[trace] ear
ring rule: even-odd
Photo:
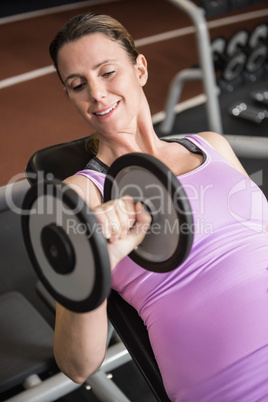
[[[137,73],[137,77],[142,87],[146,84],[148,78],[148,74],[147,63],[146,58],[141,54],[139,54],[136,60],[135,68]]]
[[[69,96],[66,86],[64,86],[63,89],[65,93],[65,94],[69,99]]]

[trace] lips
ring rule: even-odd
[[[104,109],[98,112],[92,113],[95,114],[97,116],[104,116],[106,115],[116,108],[119,103],[119,101],[114,104],[114,105],[107,109]]]

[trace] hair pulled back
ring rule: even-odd
[[[66,44],[70,42],[75,41],[87,35],[94,33],[102,33],[109,37],[112,40],[118,42],[127,53],[132,63],[135,64],[138,55],[133,38],[120,22],[110,16],[90,13],[88,14],[82,14],[72,17],[55,36],[49,47],[50,56],[59,75],[60,76],[58,69],[58,54],[60,49]]]
[[[50,44],[49,49],[50,55],[60,79],[62,80],[58,67],[58,54],[61,48],[66,44],[77,40],[87,35],[95,33],[103,33],[112,40],[118,42],[121,47],[127,52],[131,63],[135,64],[138,55],[133,38],[121,23],[115,19],[107,15],[88,13],[90,14],[82,14],[72,17],[62,28],[56,35]],[[98,151],[99,142],[97,133],[93,133],[88,139],[86,146],[87,149],[91,155],[96,155]]]

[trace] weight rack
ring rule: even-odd
[[[165,117],[161,124],[155,126],[156,130],[160,136],[174,134],[173,126],[176,118],[175,107],[178,102],[185,83],[188,81],[194,81],[198,80],[202,81],[206,100],[205,105],[205,109],[208,125],[208,129],[222,134],[228,134],[228,139],[232,146],[234,146],[238,157],[247,158],[250,153],[250,158],[268,158],[268,137],[254,135],[254,127],[247,124],[248,130],[244,136],[240,134],[237,129],[239,124],[234,117],[229,116],[229,120],[233,119],[234,126],[235,130],[224,132],[222,117],[224,111],[219,98],[220,93],[224,108],[230,103],[230,93],[219,87],[216,81],[216,75],[214,69],[214,65],[208,28],[204,9],[199,7],[189,0],[168,0],[189,16],[192,21],[195,28],[195,34],[197,45],[199,61],[199,68],[191,68],[183,70],[177,73],[170,84],[165,109]],[[179,133],[190,132],[188,127],[193,108],[181,113],[186,115],[186,119],[180,125],[182,129]],[[196,108],[195,117],[202,116],[204,111],[202,106]],[[250,135],[251,130],[258,146],[252,148],[252,139]],[[195,131],[191,127],[191,132],[198,132],[200,128]],[[255,82],[250,86],[254,89]]]

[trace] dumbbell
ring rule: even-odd
[[[260,69],[265,63],[267,59],[268,51],[268,25],[264,23],[257,26],[252,32],[249,38],[248,44],[251,51],[248,58],[246,66],[247,71],[253,73]]]
[[[70,310],[78,312],[85,312],[97,308],[110,293],[111,271],[106,240],[103,235],[99,224],[93,212],[72,188],[56,180],[38,182],[30,188],[23,201],[22,228],[23,236],[30,260],[37,275],[47,290],[57,301]],[[145,269],[159,273],[168,272],[176,268],[185,261],[191,249],[193,238],[193,218],[190,204],[185,192],[178,180],[168,168],[157,159],[150,155],[137,153],[131,153],[118,158],[109,168],[104,185],[104,201],[120,198],[126,195],[132,196],[135,202],[141,201],[152,217],[151,225],[142,243],[128,255],[131,259]]]
[[[268,110],[264,108],[258,108],[247,103],[243,101],[238,101],[231,105],[229,109],[229,113],[234,117],[243,119],[257,124],[261,124],[264,120],[268,118]]]
[[[264,64],[267,57],[268,30],[267,24],[261,24],[255,28],[251,34],[244,30],[238,31],[230,40],[227,45],[226,50],[227,55],[237,54],[240,52],[244,52],[246,60],[244,67],[245,71],[252,74],[258,71]]]
[[[256,89],[252,91],[250,95],[252,100],[253,100],[259,104],[264,105],[267,107],[268,107],[268,89],[266,88],[267,89],[261,88],[263,89]]]
[[[215,70],[221,72],[221,78],[228,82],[235,80],[241,73],[244,70],[247,59],[246,55],[243,51],[239,50],[239,47],[244,45],[247,40],[247,35],[245,31],[240,31],[227,43],[226,39],[222,37],[215,38],[211,43],[211,49],[214,62]]]

